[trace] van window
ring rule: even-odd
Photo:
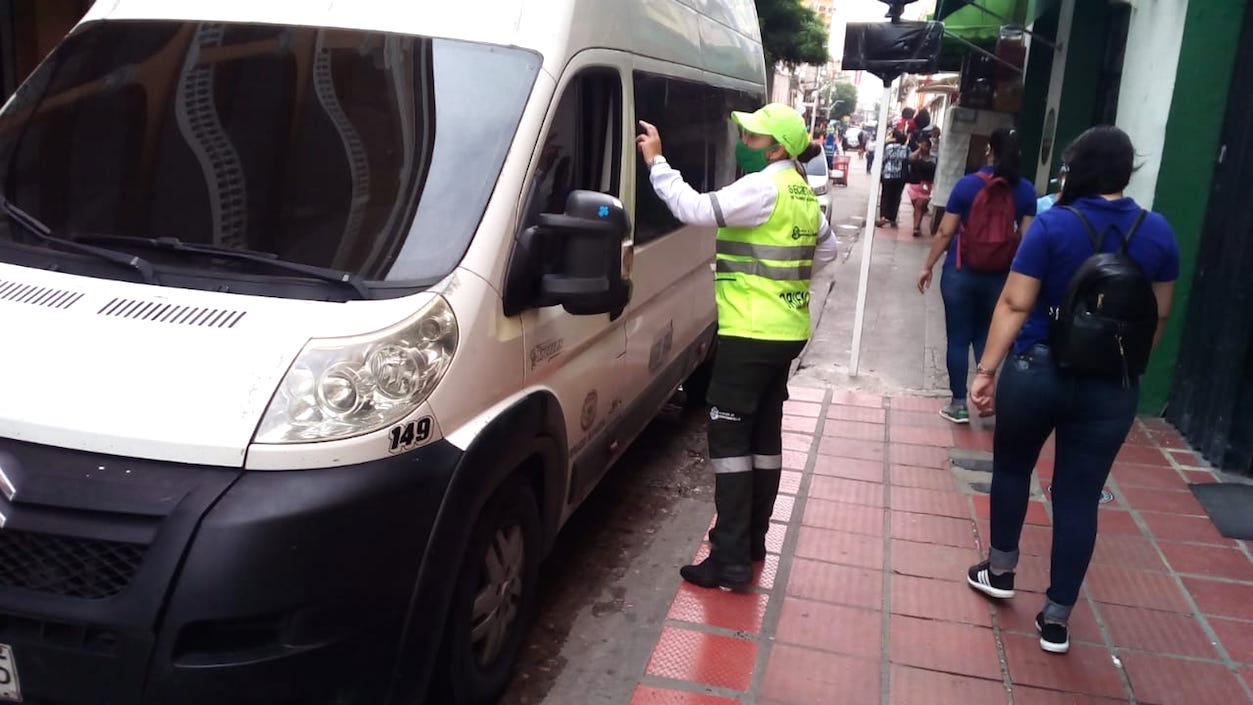
[[[732,182],[737,174],[733,154],[738,131],[730,119],[731,110],[753,110],[760,106],[761,96],[644,72],[635,72],[634,77],[636,118],[656,125],[662,138],[664,155],[669,163],[682,174],[685,181],[700,193],[715,190]],[[652,189],[647,168],[641,163],[637,171],[635,227],[635,243],[642,244],[674,231],[681,226]]]
[[[106,21],[85,25],[59,45],[0,115],[0,179],[5,197],[63,237],[175,238],[193,244],[270,253],[283,260],[353,273],[377,286],[376,296],[402,295],[443,278],[462,258],[493,190],[540,64],[537,55],[517,49],[381,32],[255,24]],[[231,292],[281,295],[263,288],[292,278],[292,273],[236,258],[212,258],[113,239],[106,246],[151,260],[163,284],[217,289],[229,280]],[[72,270],[80,256],[40,244],[14,227],[0,226],[0,260]],[[98,276],[132,277],[125,267]],[[30,262],[37,249],[46,262]]]
[[[555,111],[541,151],[533,189],[533,212],[564,213],[567,196],[574,190],[588,190],[620,196],[622,128],[621,121],[621,82],[617,72],[609,69],[593,69],[581,73],[568,83]]]

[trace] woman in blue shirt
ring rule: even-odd
[[[1127,135],[1114,126],[1097,126],[1085,132],[1062,155],[1069,170],[1058,204],[1035,219],[1019,247],[1007,282],[997,304],[987,344],[977,368],[971,398],[979,410],[997,409],[991,494],[990,558],[968,570],[968,584],[995,598],[1012,597],[1019,541],[1028,505],[1032,472],[1046,438],[1056,431],[1056,454],[1051,494],[1054,524],[1050,576],[1044,607],[1036,619],[1042,649],[1063,654],[1069,648],[1067,621],[1077,599],[1096,541],[1099,496],[1134,419],[1138,401],[1138,381],[1126,386],[1121,377],[1077,377],[1056,367],[1050,355],[1048,310],[1060,304],[1068,283],[1086,259],[1094,253],[1086,226],[1065,205],[1080,211],[1103,237],[1102,252],[1115,251],[1141,212],[1139,204],[1122,194],[1134,169],[1135,150]],[[1179,266],[1179,251],[1171,228],[1160,214],[1147,213],[1128,245],[1128,253],[1151,280],[1158,310],[1158,338],[1167,319]],[[995,374],[1002,361],[1006,360],[998,389]]]
[[[958,259],[959,233],[968,222],[975,199],[985,183],[977,174],[968,174],[957,181],[950,194],[940,226],[917,284],[920,293],[925,293],[931,283],[934,266],[943,254],[944,260],[941,287],[945,313],[947,348],[946,362],[952,399],[940,412],[941,416],[957,424],[969,423],[969,415],[966,402],[970,352],[972,347],[976,361],[982,356],[995,304],[1009,272],[986,272],[960,267]],[[1003,178],[1012,188],[1017,233],[1025,233],[1036,211],[1036,197],[1033,185],[1019,175],[1021,156],[1016,134],[1008,128],[1000,128],[991,135],[986,155],[988,165],[979,170],[984,174]]]

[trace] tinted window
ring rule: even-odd
[[[806,173],[811,176],[824,176],[828,173],[825,153],[815,157],[806,163]]]
[[[538,68],[538,57],[518,50],[386,33],[284,26],[110,21],[87,25],[68,39],[46,61],[0,117],[0,175],[6,196],[60,234],[97,233],[145,237],[175,237],[188,242],[276,253],[281,259],[353,272],[371,281],[431,282],[447,274],[462,257],[492,191]],[[144,250],[141,254],[157,263],[213,271],[254,267],[249,264]],[[13,235],[0,229],[0,245]]]
[[[738,138],[738,130],[729,118],[731,110],[753,110],[760,105],[760,97],[749,94],[652,74],[637,72],[634,77],[636,118],[658,126],[666,160],[683,175],[684,180],[699,192],[711,191],[731,183],[736,177],[733,146]],[[637,170],[635,228],[635,243],[640,244],[674,231],[680,225],[652,189],[647,168],[641,163]]]
[[[597,69],[583,73],[568,83],[555,111],[542,148],[532,194],[532,212],[563,213],[569,193],[574,190],[590,190],[619,196],[621,163],[621,83],[617,72]]]

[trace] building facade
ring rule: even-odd
[[[1253,189],[1253,145],[1247,116],[1253,91],[1253,33],[1249,5],[1243,0],[1123,0],[1112,2],[1059,0],[1030,27],[1043,41],[1033,41],[1029,52],[1024,103],[1018,119],[1024,138],[1024,157],[1041,193],[1060,166],[1062,149],[1084,130],[1095,124],[1114,123],[1130,134],[1140,161],[1127,192],[1142,205],[1162,213],[1174,228],[1181,250],[1181,272],[1167,329],[1142,382],[1141,411],[1170,418],[1211,463],[1232,471],[1250,474],[1253,463],[1253,276],[1253,220],[1245,215]]]

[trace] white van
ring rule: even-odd
[[[734,179],[732,109],[753,109],[765,101],[763,57],[752,0],[482,0],[472,3],[376,0],[101,0],[0,112],[0,431],[0,701],[47,705],[488,703],[504,688],[536,596],[538,566],[562,524],[681,382],[705,359],[715,332],[712,231],[680,226],[652,192],[633,142],[640,117],[660,126],[667,158],[700,190]]]

